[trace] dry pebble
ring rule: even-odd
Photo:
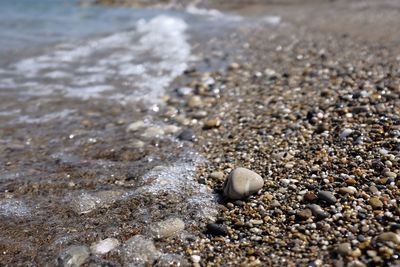
[[[257,192],[263,187],[264,181],[261,176],[254,172],[248,169],[239,167],[233,170],[228,176],[225,181],[223,191],[225,196],[231,199],[242,199],[247,197]]]

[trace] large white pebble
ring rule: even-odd
[[[262,177],[258,174],[250,170],[245,168],[240,167],[233,170],[228,176],[225,181],[223,189],[224,196],[234,200],[237,199],[241,199],[245,198],[258,191],[263,187],[264,181]]]

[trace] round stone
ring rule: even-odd
[[[73,245],[75,246],[71,246],[61,253],[57,260],[58,264],[58,266],[69,267],[76,267],[80,266],[86,262],[90,255],[90,253],[89,249],[85,246],[81,246]]]
[[[345,256],[350,254],[352,251],[351,244],[349,243],[342,243],[338,245],[336,249],[337,253],[342,254],[340,255],[345,255]]]
[[[263,187],[264,181],[261,176],[254,172],[248,169],[239,167],[235,169],[230,173],[226,179],[224,184],[223,189],[224,196],[234,200],[241,199],[245,198],[258,191]]]
[[[225,226],[218,224],[212,223],[207,225],[207,233],[216,236],[225,236],[229,233],[228,232]]]

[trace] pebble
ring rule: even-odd
[[[323,201],[327,203],[327,204],[334,205],[337,201],[336,197],[330,192],[328,191],[319,191],[317,195],[318,198]]]
[[[163,221],[159,222],[154,225],[150,226],[150,232],[153,237],[159,239],[167,238],[173,236],[185,229],[185,223],[179,218],[170,218]]]
[[[338,245],[337,244],[336,252],[344,256],[350,255],[352,251],[351,244],[349,243],[342,243]]]
[[[306,220],[312,217],[312,215],[313,215],[311,210],[309,209],[305,209],[300,211],[299,211],[296,213],[297,217],[301,220]]]
[[[102,255],[100,254],[105,254],[109,252],[114,249],[120,245],[120,242],[115,238],[107,238],[105,239],[100,241],[96,243],[93,243],[90,248],[92,252],[92,253]]]
[[[154,138],[162,136],[165,132],[163,131],[165,130],[160,127],[156,126],[150,126],[152,127],[148,127],[142,135],[143,137],[148,138]]]
[[[226,236],[228,233],[228,231],[226,227],[220,224],[210,223],[212,224],[207,224],[207,233],[212,235],[215,236]]]
[[[329,213],[325,212],[319,205],[315,204],[311,204],[306,207],[309,208],[312,212],[312,213],[317,219],[322,220],[329,217]]]
[[[181,128],[175,125],[166,125],[168,126],[164,127],[164,132],[167,134],[173,134],[177,133],[180,129]]]
[[[380,234],[377,239],[380,241],[388,241],[392,242],[396,244],[400,244],[400,235],[393,232],[385,232],[381,234]]]
[[[193,93],[193,89],[189,87],[179,87],[181,88],[177,88],[176,91],[179,96],[185,96],[189,95]]]
[[[239,167],[235,169],[230,173],[226,179],[224,184],[223,189],[224,196],[233,199],[241,199],[245,198],[258,191],[263,187],[264,182],[261,176],[254,172],[248,169]]]
[[[191,108],[197,108],[202,106],[203,104],[203,103],[200,97],[198,96],[193,96],[189,99],[188,103],[188,106]]]
[[[207,120],[204,124],[204,127],[202,128],[206,129],[210,129],[219,127],[221,125],[221,121],[217,118],[213,118],[215,119],[211,119]]]
[[[201,257],[197,255],[191,255],[191,259],[193,263],[199,263],[201,259]]]
[[[124,245],[122,249],[123,259],[126,266],[139,266],[152,265],[154,262],[161,254],[156,248],[153,242],[141,235],[135,235],[127,241]]]
[[[352,134],[354,131],[354,130],[347,128],[345,129],[340,133],[339,137],[341,138],[345,138]]]
[[[91,192],[84,192],[77,196],[71,197],[70,204],[72,208],[76,213],[81,214],[85,214],[90,212],[98,208],[106,207],[118,200],[123,193],[122,191],[106,190],[105,191]]]
[[[176,137],[180,140],[184,141],[188,141],[193,142],[195,140],[195,136],[194,132],[190,129],[185,129]]]
[[[129,132],[135,132],[139,130],[145,126],[145,123],[142,121],[139,121],[132,123],[128,125],[126,131]]]
[[[339,188],[339,193],[343,194],[347,194],[352,195],[356,193],[357,193],[357,189],[354,187],[350,186],[348,187],[343,187]]]
[[[58,266],[69,267],[76,267],[80,266],[85,263],[88,258],[89,258],[90,254],[89,248],[85,247],[87,246],[83,246],[73,245],[75,246],[71,246],[61,253],[57,259],[57,264]]]
[[[215,171],[217,172],[213,172],[210,174],[210,178],[218,180],[222,180],[224,176],[224,173],[220,171]]]
[[[374,209],[382,209],[383,207],[383,202],[377,197],[373,197],[369,199],[369,203],[372,207]]]
[[[317,199],[317,196],[312,192],[308,192],[304,194],[303,198],[304,200],[309,202],[313,201]]]

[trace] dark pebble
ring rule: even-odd
[[[400,229],[400,224],[397,224],[395,223],[390,225],[390,230],[394,232],[399,231]]]
[[[212,235],[215,236],[226,236],[228,233],[227,228],[225,226],[218,224],[212,223],[207,225],[207,233]]]
[[[336,197],[330,192],[328,191],[319,191],[317,196],[318,196],[319,199],[327,203],[328,204],[334,205],[337,201]]]
[[[195,140],[195,136],[194,132],[190,129],[186,129],[184,130],[176,137],[180,140],[184,141],[188,141],[193,142]]]

